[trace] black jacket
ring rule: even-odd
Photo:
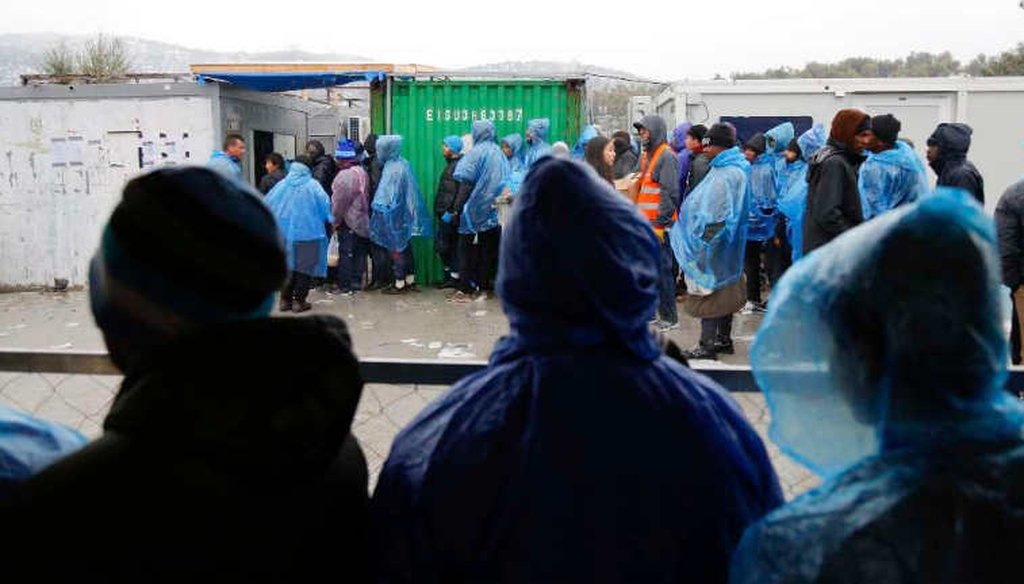
[[[691,154],[685,193],[683,198],[691,192],[704,178],[710,170],[710,161],[707,155],[703,153],[696,155]]]
[[[344,322],[332,317],[252,320],[213,327],[181,341],[127,374],[104,425],[103,437],[30,479],[3,512],[5,532],[18,534],[18,540],[4,547],[6,572],[13,561],[28,563],[32,575],[40,581],[74,579],[80,581],[314,581],[332,574],[345,581],[364,582],[367,575],[367,468],[361,450],[349,431],[363,385]]]
[[[451,158],[446,160],[446,165],[440,177],[436,193],[434,209],[435,214],[439,219],[445,212],[455,213],[455,201],[458,191],[458,182],[454,177],[454,172],[459,160],[458,158]]]
[[[269,173],[263,176],[259,182],[258,189],[264,195],[268,194],[276,184],[286,176],[286,174],[283,168],[279,168],[272,173]]]
[[[1001,260],[1003,283],[1013,291],[1021,285],[1024,277],[1024,179],[1009,187],[999,200],[995,213],[995,218],[999,242],[999,248]]]
[[[636,171],[638,166],[638,158],[632,150],[631,146],[627,144],[624,150],[619,151],[619,143],[616,141],[616,159],[613,168],[613,177],[616,179],[621,179]]]
[[[332,183],[337,171],[335,163],[333,159],[325,155],[316,158],[311,170],[313,178],[321,185],[329,196],[332,194]]]
[[[982,176],[976,167],[966,159],[970,144],[971,130],[963,124],[941,124],[929,140],[939,149],[939,157],[929,163],[931,167],[937,176],[937,186],[944,186],[962,188],[974,196],[980,204],[984,204],[984,184]]]
[[[864,156],[853,153],[844,145],[830,139],[827,144],[810,159],[808,170],[808,193],[803,229],[803,249],[806,254],[828,243],[840,235],[863,221],[863,215],[858,187],[858,171]]]

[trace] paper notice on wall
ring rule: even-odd
[[[181,164],[182,162],[179,155],[176,142],[172,141],[164,141],[161,147],[160,155],[162,164],[167,165],[174,165]]]
[[[142,143],[142,164],[143,168],[149,168],[155,166],[159,160],[159,156],[156,144],[151,141],[146,141]]]
[[[68,146],[66,138],[51,138],[51,163],[53,167],[66,167],[68,163]]]
[[[84,145],[85,141],[83,137],[79,136],[73,136],[68,138],[66,145],[66,158],[68,166],[83,166],[84,150]]]

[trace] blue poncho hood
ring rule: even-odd
[[[739,148],[735,147],[718,154],[711,162],[708,174],[684,201],[680,218],[670,231],[670,242],[677,260],[686,275],[700,286],[710,290],[718,290],[738,281],[742,274],[748,221],[751,203],[748,177],[750,167]]]
[[[791,122],[785,122],[765,132],[765,136],[767,153],[780,156],[784,153],[789,143],[795,136],[795,128]]]
[[[548,138],[550,126],[550,120],[545,118],[530,120],[527,125],[527,133],[532,137],[532,141],[528,144],[524,156],[524,161],[528,169],[532,167],[539,159],[549,154],[551,150],[551,146],[548,142]]]
[[[508,167],[508,177],[506,181],[506,186],[511,194],[515,195],[519,192],[527,170],[525,164],[523,154],[523,139],[521,135],[517,134],[511,134],[502,138],[502,143],[508,146],[512,151],[512,156],[507,159]]]
[[[474,142],[473,148],[461,158],[454,172],[454,177],[457,181],[471,183],[474,187],[466,204],[460,211],[459,233],[463,234],[478,233],[490,230],[498,226],[498,215],[494,203],[506,185],[510,170],[507,160],[495,140],[496,133],[494,123],[488,120],[481,120],[473,123],[472,133]]]
[[[787,219],[786,231],[789,244],[792,248],[792,259],[794,263],[803,257],[803,225],[808,189],[807,177],[808,167],[807,161],[824,146],[827,140],[827,134],[823,125],[817,124],[797,139],[801,152],[801,159],[794,163],[786,165],[779,178],[779,183],[777,208]]]
[[[751,363],[772,411],[771,437],[786,452],[820,474],[829,476],[868,456],[903,447],[927,449],[948,441],[1020,436],[1023,409],[1002,390],[1008,361],[1007,341],[1002,328],[1005,307],[992,220],[962,191],[942,190],[852,230],[792,267],[781,281],[752,348]]]
[[[876,154],[869,154],[867,160],[861,165],[858,184],[865,221],[901,205],[913,202],[927,194],[929,190],[928,177],[923,163],[911,147],[902,141],[897,141],[895,147]]]
[[[581,166],[553,159],[540,163],[528,176],[504,233],[497,289],[515,337],[530,345],[558,342],[571,344],[616,342],[643,358],[653,360],[659,353],[648,329],[648,322],[657,302],[658,247],[655,235],[633,206],[607,186],[598,182]]]
[[[595,137],[599,135],[598,129],[592,125],[588,125],[583,129],[577,142],[571,153],[572,158],[575,160],[583,160],[585,156],[586,145]]]
[[[370,237],[375,243],[393,252],[405,251],[412,237],[428,237],[432,235],[432,225],[423,200],[419,191],[416,178],[409,164],[401,155],[402,137],[395,135],[386,135],[378,138],[376,145],[378,158],[384,163],[380,180],[371,205],[373,212],[370,219]]]

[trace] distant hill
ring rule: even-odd
[[[333,53],[316,53],[294,50],[266,52],[225,52],[194,49],[176,45],[131,37],[121,37],[127,48],[133,72],[146,73],[187,73],[190,64],[216,62],[370,62],[364,56]],[[70,48],[78,48],[94,37],[65,35],[46,33],[0,35],[0,85],[20,85],[20,74],[41,73],[41,63],[46,51],[64,41]]]

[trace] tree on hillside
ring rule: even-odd
[[[968,65],[967,72],[972,75],[979,76],[1015,76],[1024,75],[1024,43],[1019,43],[1015,49],[1003,52],[991,57],[980,55]]]
[[[760,73],[733,73],[732,79],[777,79],[800,78],[853,78],[876,77],[886,78],[899,77],[942,77],[956,74],[961,71],[961,64],[947,51],[936,54],[921,52],[912,52],[905,58],[891,60],[862,57],[848,58],[835,63],[808,62],[801,70],[785,67],[770,69]]]

